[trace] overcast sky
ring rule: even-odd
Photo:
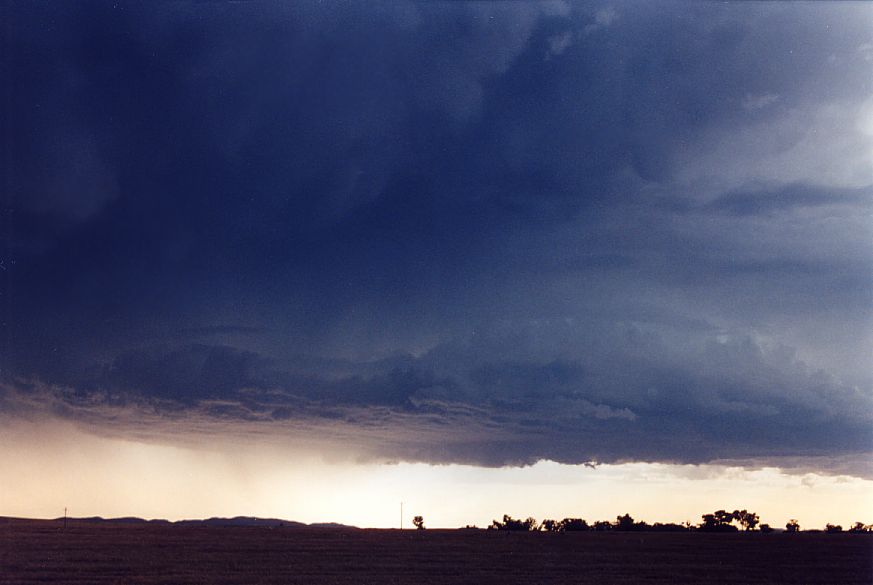
[[[873,479],[873,395],[871,297],[873,290],[873,5],[848,3],[702,3],[216,2],[152,3],[4,3],[3,56],[4,189],[0,214],[3,335],[0,343],[0,414],[13,422],[63,419],[92,435],[155,444],[186,444],[208,437],[257,441],[325,457],[343,453],[358,463],[462,464],[476,468],[554,462],[701,464],[726,461]]]

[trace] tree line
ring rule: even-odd
[[[486,529],[495,531],[552,532],[607,531],[687,532],[685,531],[717,532],[759,531],[765,534],[776,530],[768,524],[760,522],[758,514],[744,509],[731,511],[718,510],[710,514],[703,514],[701,522],[693,526],[690,522],[680,523],[658,523],[650,524],[644,521],[637,521],[629,514],[617,516],[615,521],[596,521],[590,524],[583,518],[565,518],[561,520],[545,519],[541,522],[532,517],[517,519],[505,513],[501,521],[495,519]],[[873,525],[857,522],[852,526],[844,531],[850,533],[873,533]],[[802,531],[797,519],[792,519],[785,525],[784,532],[793,533]],[[843,526],[827,524],[824,532],[831,533],[844,532]],[[416,527],[424,529],[423,519],[416,517]]]

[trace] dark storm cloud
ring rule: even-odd
[[[871,451],[870,199],[873,184],[872,13],[865,5],[566,5],[561,3],[279,4],[253,2],[65,5],[7,4],[3,74],[9,86],[3,117],[10,145],[3,212],[4,406],[9,410],[43,407],[108,431],[159,435],[180,428],[271,434],[295,433],[354,442],[370,457],[499,464],[537,461],[693,461],[853,455]]]

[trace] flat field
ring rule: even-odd
[[[133,525],[71,524],[63,531],[59,522],[11,520],[0,524],[0,584],[58,583],[63,584],[389,584],[508,583],[541,584],[587,583],[610,584],[648,583],[815,584],[873,584],[873,539],[870,535],[805,533],[795,534],[611,533],[502,533],[467,530],[359,530]]]

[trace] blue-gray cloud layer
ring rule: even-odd
[[[845,456],[873,451],[873,377],[871,373],[871,198],[873,187],[873,9],[865,4],[714,4],[410,3],[344,4],[298,3],[12,4],[5,6],[3,78],[6,82],[2,366],[8,411],[46,385],[65,389],[45,404],[71,417],[98,401],[102,410],[146,403],[170,418],[194,412],[235,429],[241,420],[268,433],[306,423],[314,435],[331,429],[374,439],[373,456],[486,464],[525,463],[544,457],[567,462],[632,460],[683,461],[790,456]]]

